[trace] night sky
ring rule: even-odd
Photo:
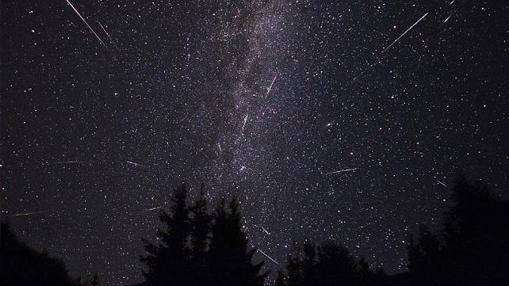
[[[1,198],[1,216],[9,218],[22,240],[64,260],[73,275],[88,275],[98,272],[105,285],[123,285],[141,281],[139,256],[143,254],[141,237],[154,239],[160,207],[167,207],[172,188],[186,181],[194,196],[202,183],[212,202],[230,194],[239,198],[245,218],[245,227],[252,244],[261,250],[255,255],[275,270],[284,263],[295,239],[338,239],[352,251],[391,273],[405,270],[407,238],[421,222],[437,226],[448,203],[449,188],[458,173],[488,182],[500,196],[509,188],[509,3],[505,1],[437,1],[227,0],[151,1],[61,0],[49,1],[1,0]]]

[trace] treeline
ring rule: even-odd
[[[146,281],[143,285],[231,285],[262,286],[268,273],[262,271],[263,262],[253,263],[253,256],[256,250],[250,247],[245,234],[242,230],[242,223],[238,205],[235,199],[227,203],[224,199],[213,212],[209,213],[206,200],[202,193],[198,199],[188,207],[186,186],[181,186],[173,192],[173,204],[169,212],[163,211],[159,218],[163,225],[157,232],[158,240],[156,245],[144,239],[147,255],[141,257],[141,261],[147,266],[143,273]]]
[[[356,258],[337,241],[328,241],[317,244],[310,241],[303,242],[289,255],[286,265],[271,277],[278,278],[273,282],[269,281],[264,261],[253,259],[256,250],[249,242],[243,230],[242,219],[237,200],[222,201],[212,210],[202,193],[196,201],[189,200],[186,188],[180,185],[172,194],[172,207],[161,213],[156,243],[143,239],[146,252],[141,258],[144,282],[138,285],[148,286],[177,285],[258,286],[272,284],[278,286],[389,285],[451,285],[509,285],[509,203],[494,197],[486,186],[478,182],[474,184],[461,177],[452,189],[451,205],[444,217],[441,229],[434,234],[426,225],[421,225],[418,235],[410,240],[408,247],[408,272],[389,276],[379,269],[372,269],[366,260]],[[31,249],[17,239],[5,221],[1,226],[0,257],[0,285],[90,285],[99,285],[98,276],[86,280],[70,278],[63,262]]]

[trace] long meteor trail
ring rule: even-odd
[[[348,169],[336,170],[338,171],[333,171],[326,173],[326,175],[330,175],[342,173],[348,172],[352,172],[357,170],[357,168],[346,168]]]
[[[72,160],[68,161],[59,161],[55,163],[57,164],[85,164],[89,162],[87,161],[75,160]]]
[[[66,0],[67,2],[75,12],[86,25],[93,34],[99,41],[103,46],[106,46],[104,42],[102,40],[94,30],[88,23],[85,19],[74,6],[69,0]]]
[[[274,263],[279,266],[280,265],[279,262],[274,259],[267,254],[263,251],[261,249],[257,249],[257,251],[267,258]]]
[[[382,51],[385,52],[389,49],[395,44],[403,37],[409,32],[417,25],[423,20],[426,18],[429,13],[430,12],[426,13],[418,20],[412,25],[403,33],[388,46]]]

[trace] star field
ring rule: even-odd
[[[23,240],[64,260],[74,275],[89,275],[98,272],[105,285],[127,285],[141,281],[139,257],[143,253],[141,237],[154,238],[159,208],[168,207],[170,191],[178,184],[186,181],[195,195],[202,182],[211,201],[234,195],[240,200],[249,239],[272,269],[285,262],[293,241],[309,238],[315,240],[336,239],[391,274],[406,268],[406,244],[419,223],[438,224],[449,197],[448,186],[459,172],[488,182],[498,191],[509,187],[508,171],[509,89],[509,6],[501,1],[410,1],[406,3],[375,1],[254,0],[222,1],[104,1],[53,1],[1,1],[1,40],[1,215],[9,218]]]

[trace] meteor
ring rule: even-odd
[[[264,231],[262,232],[266,233],[264,234],[271,235],[271,234],[267,229],[262,226],[259,227]]]
[[[115,48],[119,49],[118,48],[114,40],[113,39],[102,24],[98,20],[96,21],[100,27],[106,35],[110,41],[115,47]]]
[[[47,211],[38,211],[34,212],[28,212],[16,213],[10,216],[15,217],[29,217],[33,215],[45,213]]]
[[[246,114],[246,116],[244,118],[242,127],[241,132],[244,133],[244,131],[246,124],[248,120],[249,114]]]
[[[84,164],[88,163],[87,161],[73,160],[69,161],[61,161],[55,163],[57,164]]]
[[[104,42],[102,40],[94,30],[88,23],[85,19],[74,6],[69,0],[66,0],[67,2],[75,12],[86,25],[92,33],[99,41],[103,46],[106,46]]]
[[[274,259],[267,254],[263,251],[260,249],[258,249],[256,250],[267,258],[274,263],[279,266],[280,265],[279,262]]]
[[[444,24],[449,21],[452,16],[452,14],[448,16],[443,22],[443,24]]]
[[[136,167],[145,167],[144,165],[131,161],[126,161],[127,163]]]
[[[388,46],[382,51],[385,52],[389,49],[395,44],[403,37],[409,32],[417,25],[423,20],[426,18],[429,13],[429,12],[425,14],[418,20],[412,25],[403,33],[395,40]]]
[[[448,186],[446,184],[439,180],[436,180],[438,184],[442,185],[443,187],[448,188]]]
[[[330,175],[342,173],[348,172],[352,172],[357,170],[357,168],[346,168],[348,169],[336,170],[338,171],[333,171],[326,173],[326,175]]]
[[[267,89],[267,91],[265,97],[266,98],[267,98],[272,89],[272,88],[274,84],[277,79],[278,75],[278,73],[276,73],[270,85]]]

